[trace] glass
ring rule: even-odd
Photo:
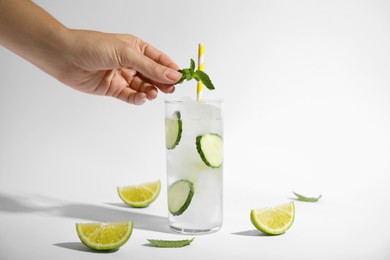
[[[201,102],[190,100],[165,100],[165,107],[166,156],[168,193],[169,225],[172,230],[182,233],[194,234],[215,232],[221,228],[223,216],[223,125],[222,100],[205,100]]]

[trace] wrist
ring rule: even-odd
[[[36,39],[35,42],[36,43],[35,50],[30,51],[33,56],[29,60],[38,67],[50,75],[58,79],[60,78],[71,62],[72,57],[69,55],[72,44],[71,35],[72,35],[71,30],[59,23],[55,23],[47,26],[41,35],[37,35],[37,37],[41,37],[41,39]]]

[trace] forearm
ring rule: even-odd
[[[6,48],[32,63],[49,74],[56,77],[59,72],[57,68],[53,68],[51,65],[59,55],[66,55],[66,50],[70,45],[70,40],[68,36],[70,32],[67,28],[60,23],[49,14],[31,1],[25,0],[0,0],[0,44]]]
[[[174,91],[174,85],[183,75],[177,71],[179,67],[166,55],[149,44],[134,36],[127,34],[110,34],[102,32],[68,29],[44,10],[31,1],[25,0],[0,0],[0,44],[38,67],[61,82],[82,92],[111,96],[132,104],[143,104],[146,99],[152,100],[157,96],[157,88],[168,94]]]

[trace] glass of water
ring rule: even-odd
[[[193,234],[214,232],[221,229],[223,218],[223,125],[222,100],[204,100],[200,101],[184,100],[165,100],[165,107],[166,158],[167,170],[169,225],[172,230],[182,233]]]

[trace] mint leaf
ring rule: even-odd
[[[307,202],[316,202],[323,196],[321,195],[317,196],[319,197],[307,197],[294,192],[293,192],[294,194],[297,198],[297,200]]]
[[[180,84],[185,80],[188,73],[183,70],[179,70],[180,73],[182,73],[182,76],[178,82],[176,82],[176,84]]]
[[[210,90],[216,89],[215,88],[208,75],[202,71],[198,70],[194,73],[194,78],[198,81],[200,81]]]
[[[187,80],[187,81],[192,79],[193,78],[193,74],[190,69],[183,69],[178,71],[181,73],[182,73],[182,77],[181,78],[176,84],[180,84],[181,83],[185,80]]]
[[[192,59],[191,58],[190,65],[190,69],[193,73],[195,70],[195,61]]]
[[[193,239],[185,240],[161,240],[151,239],[147,239],[150,243],[151,244],[156,247],[169,248],[176,248],[186,246],[190,244],[194,239],[195,237],[191,238]]]
[[[190,63],[190,67],[188,68],[178,70],[182,75],[181,79],[175,84],[179,84],[186,80],[187,81],[194,79],[198,81],[199,82],[200,81],[210,90],[214,90],[215,88],[211,80],[207,74],[204,71],[198,70],[195,71],[195,63],[193,59],[191,59]]]

